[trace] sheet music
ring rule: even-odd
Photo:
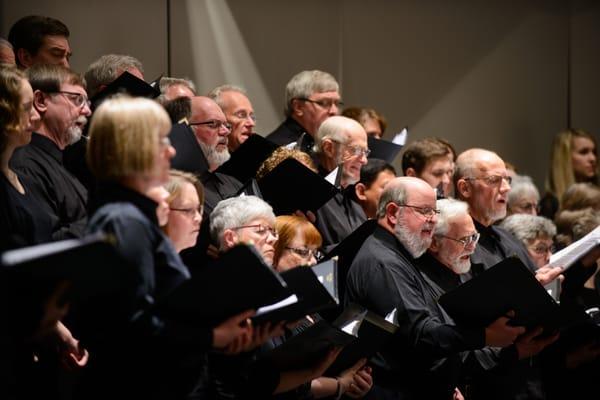
[[[404,145],[406,142],[408,134],[408,131],[406,127],[405,127],[402,131],[396,134],[392,140],[392,143],[400,145]]]
[[[594,247],[600,244],[600,225],[591,232],[579,240],[573,243],[567,247],[553,254],[550,258],[549,266],[554,267],[560,267],[565,270],[590,251]]]
[[[292,295],[276,303],[269,305],[261,307],[257,310],[256,315],[260,315],[277,309],[282,308],[287,306],[298,302],[298,299],[296,295]]]

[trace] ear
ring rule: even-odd
[[[228,249],[234,247],[237,243],[238,245],[239,239],[237,234],[234,230],[230,229],[225,229],[223,233],[223,242],[226,248]]]
[[[388,221],[388,223],[392,226],[396,226],[398,222],[398,211],[400,208],[396,203],[392,202],[391,202],[386,205],[386,217]]]
[[[41,116],[46,112],[47,108],[46,101],[46,97],[44,93],[37,89],[34,93],[33,105],[38,112]]]
[[[405,176],[412,177],[417,177],[416,171],[411,167],[407,168],[407,169],[405,173]]]
[[[457,181],[456,187],[456,191],[458,195],[462,198],[467,199],[471,197],[472,191],[472,187],[470,183],[466,180],[462,178]]]
[[[328,158],[335,159],[336,154],[335,148],[335,144],[331,139],[327,138],[324,138],[321,143],[321,147],[323,152]]]
[[[18,60],[20,65],[24,66],[25,68],[30,67],[33,63],[31,54],[25,49],[21,48],[17,50],[16,54],[15,54]]]
[[[293,99],[291,103],[292,115],[302,116],[303,115],[303,111],[300,106],[301,104],[301,100],[297,99]]]
[[[437,254],[439,251],[440,247],[439,238],[435,236],[433,236],[432,241],[430,245],[429,249],[432,253]]]
[[[355,193],[357,198],[362,201],[366,201],[367,199],[365,195],[366,187],[363,183],[357,183],[355,186]]]

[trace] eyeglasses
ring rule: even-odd
[[[278,233],[275,228],[274,228],[270,226],[260,224],[257,224],[253,225],[249,225],[234,227],[230,229],[237,230],[247,228],[255,228],[254,232],[263,237],[267,237],[268,234],[271,234],[277,241],[278,237]]]
[[[257,121],[256,117],[254,113],[249,113],[243,110],[233,113],[233,117],[234,116],[239,119],[244,120],[249,119],[255,122]]]
[[[500,185],[503,180],[510,185],[511,185],[512,181],[512,177],[508,176],[494,175],[488,175],[490,176],[480,177],[473,177],[463,178],[466,180],[483,180],[487,185],[492,186],[496,186]]]
[[[330,138],[330,140],[343,146],[347,149],[349,150],[349,152],[352,156],[356,156],[359,157],[363,155],[366,157],[370,156],[371,151],[370,149],[366,149],[362,147],[355,145],[349,145],[341,142],[337,140],[333,139]]]
[[[326,99],[318,100],[314,100],[307,98],[298,98],[298,101],[299,100],[312,103],[317,105],[324,109],[325,109],[329,110],[334,105],[338,108],[339,108],[343,107],[344,103],[342,101],[338,100]]]
[[[461,243],[464,247],[465,248],[471,245],[475,245],[478,241],[480,237],[480,233],[479,232],[475,232],[474,234],[466,236],[459,238],[458,239],[443,235],[435,235],[437,236],[452,240]]]
[[[86,95],[80,93],[67,91],[57,91],[51,93],[61,94],[65,96],[69,101],[77,107],[84,107],[84,105],[91,106],[91,102],[88,99]]]
[[[308,259],[312,256],[314,256],[317,261],[322,259],[324,256],[322,252],[317,249],[299,248],[289,247],[285,247],[285,249],[287,249],[293,252],[304,259]]]
[[[429,207],[423,207],[404,204],[400,204],[396,203],[399,207],[406,207],[410,208],[414,210],[423,216],[427,218],[431,218],[435,215],[436,215],[440,214],[440,210]]]
[[[537,203],[524,203],[522,204],[517,204],[513,207],[516,208],[526,210],[534,210],[539,211],[539,208]]]
[[[539,255],[544,255],[548,253],[548,252],[553,253],[554,253],[556,249],[555,249],[554,245],[547,246],[542,244],[540,244],[534,247],[527,247],[534,252]]]
[[[228,130],[231,130],[232,125],[229,123],[224,121],[216,120],[207,120],[209,121],[199,122],[189,122],[188,124],[189,126],[204,125],[208,126],[211,129],[218,130],[222,127],[224,127]]]
[[[183,213],[186,217],[193,218],[198,214],[201,218],[203,214],[203,206],[200,206],[196,208],[192,207],[188,208],[179,208],[169,207],[169,210]]]

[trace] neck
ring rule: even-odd
[[[491,226],[494,222],[494,221],[482,215],[477,214],[470,210],[470,214],[473,219],[474,220],[485,227],[487,227]]]
[[[308,131],[307,125],[302,119],[302,118],[297,117],[294,115],[292,115],[291,118],[297,122],[304,130],[307,134],[314,138],[314,134],[313,133]]]
[[[130,189],[142,194],[145,195],[148,190],[153,186],[150,181],[144,178],[138,177],[124,177],[118,182],[123,186]]]
[[[62,139],[61,141],[60,135],[58,135],[50,129],[45,125],[42,124],[37,132],[39,134],[46,137],[56,144],[61,151],[64,150],[67,145]]]

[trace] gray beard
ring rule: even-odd
[[[200,141],[198,141],[199,144],[208,162],[211,167],[213,166],[218,167],[225,163],[230,158],[230,154],[227,148],[223,151],[220,152],[216,151],[216,147],[212,147]]]
[[[425,239],[421,239],[419,235],[409,231],[401,224],[397,224],[395,228],[395,235],[398,239],[412,256],[413,258],[417,258],[424,254],[431,244],[432,238]]]
[[[81,139],[82,135],[82,130],[79,126],[73,125],[67,129],[68,144],[71,145],[77,142]]]

